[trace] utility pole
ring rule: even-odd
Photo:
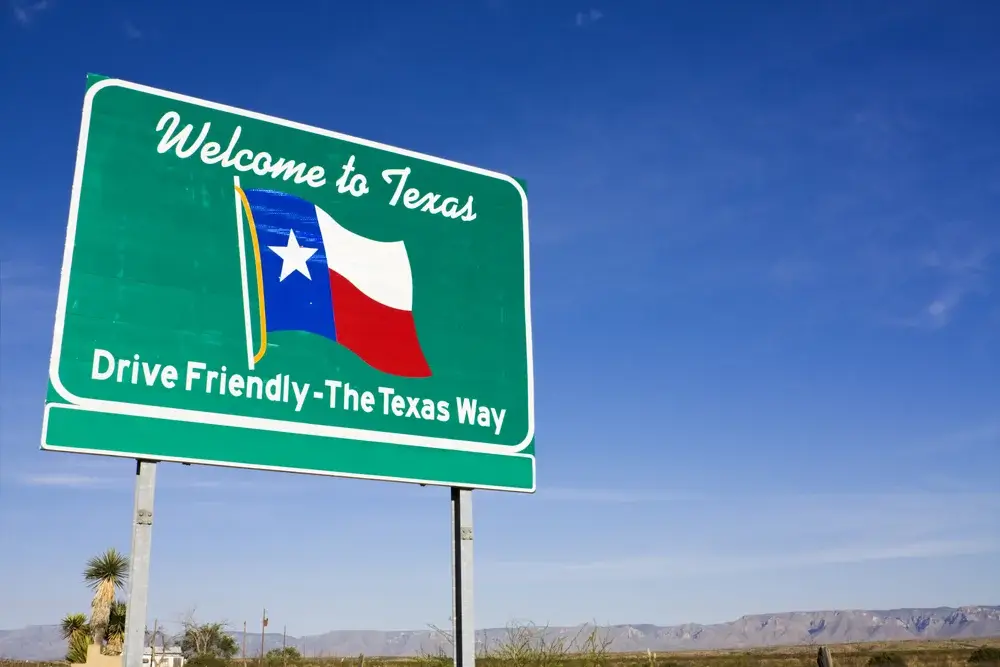
[[[265,636],[264,638],[265,629],[268,624],[268,620],[266,610],[266,608],[264,608],[262,616],[261,633],[261,638],[260,659],[262,667],[264,664],[265,653],[264,652],[264,646]]]
[[[247,661],[246,658],[246,653],[247,631],[247,623],[245,620],[243,624],[242,649],[242,660],[244,667],[245,667]]]
[[[282,651],[282,655],[283,667],[287,667],[287,656],[285,652],[286,646],[287,626],[283,626]]]
[[[150,667],[157,667],[158,664],[155,644],[158,631],[158,619],[154,619],[153,631],[150,640],[150,652],[151,654]]]

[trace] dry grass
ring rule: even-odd
[[[606,650],[606,643],[592,640],[581,652],[571,653],[556,645],[539,645],[523,646],[518,651],[508,644],[478,657],[477,667],[816,667],[818,645],[769,647],[765,648],[645,653],[612,653]],[[968,667],[967,660],[975,649],[985,645],[1000,648],[1000,638],[989,639],[934,641],[918,640],[830,645],[835,667],[867,667],[870,657],[880,653],[888,653],[900,656],[908,667]],[[305,660],[306,667],[402,667],[445,667],[451,664],[451,659],[443,656],[427,656],[420,658],[376,658],[355,656],[336,658],[314,658]]]
[[[818,645],[786,646],[746,649],[734,649],[710,651],[684,651],[654,654],[616,654],[612,656],[614,665],[628,667],[816,667]],[[835,667],[866,667],[870,658],[877,653],[888,653],[900,656],[909,667],[966,667],[968,658],[975,649],[984,646],[1000,647],[1000,637],[991,639],[933,641],[917,640],[829,645]]]
[[[818,646],[793,646],[707,651],[688,651],[645,653],[610,653],[605,642],[591,641],[582,652],[572,653],[557,644],[544,645],[525,643],[519,645],[509,642],[497,646],[486,655],[477,657],[478,667],[815,667]],[[983,646],[1000,647],[1000,638],[936,641],[918,640],[830,645],[835,667],[867,667],[870,658],[877,653],[888,653],[900,656],[908,667],[967,667],[968,658],[976,648]],[[308,658],[295,667],[443,667],[451,664],[452,659],[440,655],[411,658],[383,658],[363,656]],[[0,659],[0,667],[65,667],[66,663],[17,661]],[[248,667],[256,667],[259,663],[255,660],[248,660]],[[235,660],[232,667],[242,667],[241,661]],[[1000,667],[989,665],[979,667]]]

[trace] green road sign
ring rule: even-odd
[[[42,449],[514,491],[535,491],[534,424],[527,201],[523,185],[509,176],[300,124],[115,79],[90,76],[85,97],[59,293],[42,438]]]

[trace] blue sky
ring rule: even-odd
[[[295,2],[280,12],[261,0],[236,3],[6,0],[0,33],[0,116],[3,120],[0,377],[0,628],[50,622],[89,606],[80,573],[86,558],[110,546],[129,549],[133,462],[38,452],[50,339],[85,75],[98,72],[506,172],[527,180],[530,192],[539,492],[533,496],[476,492],[476,612],[480,627],[525,618],[539,623],[724,621],[748,613],[804,609],[1000,603],[1000,304],[996,297],[1000,268],[1000,8],[990,2],[791,2],[718,4],[493,0],[429,3]],[[254,623],[262,606],[293,635],[352,628],[415,628],[446,623],[450,610],[448,497],[443,489],[163,464],[158,473],[150,617],[172,622],[194,606],[200,618]]]

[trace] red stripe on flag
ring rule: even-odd
[[[412,312],[387,306],[370,298],[337,272],[329,270],[337,341],[374,368],[393,375],[407,377],[429,377],[431,372],[421,349]]]

